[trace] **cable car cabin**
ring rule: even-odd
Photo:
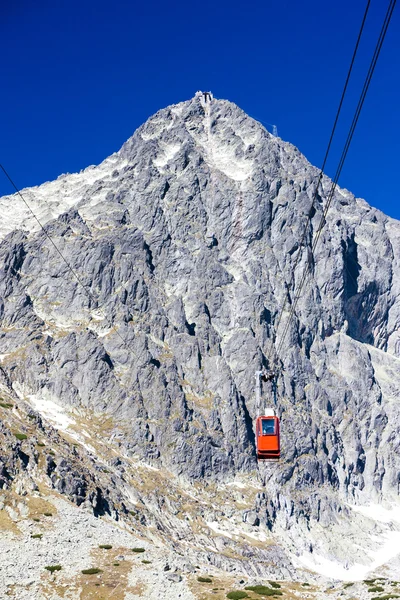
[[[279,419],[275,416],[269,415],[267,416],[261,416],[257,418],[256,423],[257,460],[272,459],[280,459],[280,442]]]

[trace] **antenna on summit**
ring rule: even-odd
[[[214,97],[211,91],[197,91],[195,95],[195,97],[199,98],[200,102],[203,106],[204,107],[208,104],[210,104]]]
[[[272,132],[275,137],[278,137],[278,130],[276,125],[272,125],[273,130]]]

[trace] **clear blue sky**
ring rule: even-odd
[[[118,149],[140,124],[160,108],[192,97],[197,90],[211,90],[215,96],[233,101],[255,118],[277,124],[280,137],[296,145],[315,166],[321,164],[365,6],[366,0],[337,0],[333,3],[320,0],[181,1],[37,0],[19,0],[15,2],[2,2],[0,9],[0,48],[2,56],[0,98],[0,159],[20,188],[35,185],[99,162]],[[339,183],[393,217],[400,218],[398,179],[400,151],[400,6],[397,5],[342,176]],[[333,176],[339,155],[387,6],[389,0],[372,0],[366,33],[336,144],[326,172]],[[0,196],[13,190],[0,172]]]

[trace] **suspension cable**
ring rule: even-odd
[[[337,170],[328,195],[327,202],[320,220],[316,235],[312,247],[312,255],[314,256],[315,250],[321,235],[322,230],[326,223],[326,217],[334,195],[338,181],[346,159],[347,155],[361,112],[377,62],[397,0],[390,0],[388,8],[385,17],[363,86],[348,134],[342,153]],[[278,356],[282,349],[284,341],[292,319],[305,282],[311,266],[307,260],[303,273],[298,290],[295,296],[287,322],[276,352]]]
[[[293,276],[293,283],[296,269],[300,259],[302,246],[304,246],[308,231],[315,208],[315,203],[318,193],[319,187],[321,183],[324,171],[329,154],[344,100],[355,60],[361,39],[370,5],[371,0],[367,0],[366,6],[350,64],[333,125],[322,165],[318,176],[307,217],[306,223],[298,249],[297,256],[292,270]],[[286,293],[282,308],[278,316],[277,323],[274,331],[278,331],[285,309],[289,299],[289,294]],[[273,346],[273,338],[271,337],[270,349],[267,353],[267,360],[270,362]]]

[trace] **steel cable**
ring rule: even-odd
[[[315,203],[329,154],[344,100],[348,86],[364,28],[370,5],[370,0],[367,3],[353,53],[338,107],[325,154],[312,198],[312,201],[307,215],[307,219],[303,234],[300,242],[296,259],[292,270],[294,283],[294,277],[301,255],[301,250],[304,245],[315,207]],[[287,304],[289,299],[288,293],[286,293],[282,308],[278,316],[277,323],[275,327],[275,332],[277,333]],[[270,362],[272,352],[274,344],[272,337],[267,359]]]
[[[326,222],[326,217],[332,201],[341,172],[351,143],[372,78],[387,31],[394,9],[397,0],[390,0],[386,14],[370,64],[354,115],[336,172],[328,195],[327,202],[322,215],[312,247],[312,254],[314,258],[315,250]],[[279,357],[289,327],[309,271],[309,263],[307,262],[305,266],[298,290],[295,296],[287,322],[282,336],[279,342],[276,352]]]

